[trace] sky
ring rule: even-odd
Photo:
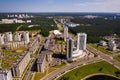
[[[0,0],[0,12],[120,12],[120,0]]]

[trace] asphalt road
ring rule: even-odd
[[[57,77],[58,77],[64,73],[79,66],[82,65],[86,64],[90,62],[94,62],[100,59],[100,58],[108,62],[114,66],[120,69],[120,62],[116,61],[110,56],[103,53],[89,46],[87,46],[87,50],[97,55],[98,55],[99,58],[94,58],[90,60],[86,60],[81,62],[78,62],[78,61],[71,64],[67,65],[64,67],[62,67],[62,68],[55,71],[47,75],[40,80],[51,80]]]
[[[65,66],[66,67],[63,67],[55,71],[54,71],[51,73],[47,75],[41,79],[39,80],[51,80],[57,77],[66,72],[79,66],[81,66],[91,62],[98,61],[100,59],[97,58],[92,59],[79,62],[81,61],[79,61],[75,62]]]
[[[119,62],[115,60],[109,55],[107,55],[89,46],[87,46],[87,50],[91,51],[95,54],[96,54],[102,59],[106,61],[119,69],[120,69],[120,62]]]

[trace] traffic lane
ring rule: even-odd
[[[76,62],[73,64],[68,65],[56,71],[55,71],[52,73],[48,75],[42,79],[40,80],[50,80],[55,78],[68,71],[77,67],[81,65],[84,65],[88,63],[89,62],[94,62],[95,60],[99,60],[95,58],[95,59],[85,61],[81,62]]]

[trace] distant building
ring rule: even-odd
[[[5,43],[4,39],[5,35],[4,34],[0,34],[0,45],[3,45]]]
[[[12,41],[13,41],[12,34],[12,32],[6,32],[6,40],[7,42]]]
[[[27,31],[23,32],[23,37],[26,45],[27,44],[30,42],[29,36],[29,33],[30,32]]]
[[[68,27],[64,26],[64,40],[66,43],[68,36]]]
[[[21,38],[22,34],[18,32],[17,31],[14,37],[14,40],[17,41],[21,41]]]
[[[12,19],[2,19],[2,21],[0,22],[8,24],[13,23],[14,23],[14,20]]]
[[[78,36],[77,43],[77,50],[86,50],[86,44],[87,38],[87,34],[83,33],[78,33],[77,36]]]
[[[58,30],[54,30],[53,32],[55,36],[57,35],[61,35],[62,33]]]
[[[80,25],[81,24],[70,23],[66,23],[65,26],[70,27],[75,27]]]
[[[26,23],[31,23],[32,21],[31,20],[27,20]]]
[[[112,51],[116,50],[117,47],[114,40],[109,40],[108,45],[108,49]]]
[[[12,77],[11,70],[4,70],[0,69],[0,80],[12,80]]]
[[[71,60],[72,59],[73,51],[73,43],[74,45],[72,38],[68,38],[67,41],[67,56],[66,54],[67,60]]]
[[[106,46],[107,45],[106,41],[101,40],[98,45],[102,46]]]

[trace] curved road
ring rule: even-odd
[[[83,61],[79,62],[81,61],[78,62],[78,61],[65,66],[66,67],[63,67],[57,70],[52,72],[46,76],[41,79],[42,80],[51,80],[59,76],[67,71],[68,71],[77,67],[81,65],[81,66],[91,62],[98,61],[99,59],[100,58],[96,58],[92,59]]]
[[[101,58],[99,58],[95,58],[88,60],[83,61],[79,62],[81,61],[78,62],[78,61],[65,66],[66,67],[63,67],[57,70],[52,72],[41,79],[42,80],[50,80],[54,79],[58,77],[64,73],[79,66],[82,65],[86,64],[90,62],[94,62],[98,60],[102,59],[108,62],[113,65],[119,69],[120,69],[120,62],[116,61],[110,56],[103,53],[89,46],[87,46],[87,50],[97,55]]]

